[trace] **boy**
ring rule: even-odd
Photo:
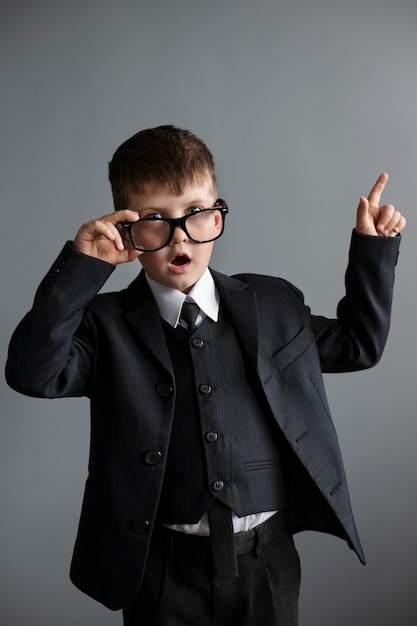
[[[360,559],[364,558],[351,511],[342,462],[325,395],[321,372],[353,371],[372,366],[379,360],[387,337],[395,267],[404,218],[393,206],[378,204],[388,176],[382,173],[367,199],[360,198],[346,278],[346,295],[338,305],[338,320],[311,315],[298,290],[282,279],[252,275],[229,277],[208,269],[213,241],[222,234],[228,207],[218,196],[213,161],[205,144],[188,131],[166,126],[139,132],[119,147],[108,167],[116,212],[83,224],[72,243],[67,243],[38,290],[32,310],[23,319],[12,338],[6,372],[9,385],[25,394],[44,397],[87,396],[91,399],[91,442],[88,478],[71,570],[72,581],[82,590],[115,611],[122,607],[125,625],[153,624],[174,626],[220,624],[292,626],[296,624],[300,571],[291,534],[304,529],[320,530],[344,538]],[[144,270],[128,288],[118,293],[96,295],[117,264],[138,259]]]

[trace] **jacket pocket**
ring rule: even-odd
[[[288,344],[272,355],[272,360],[273,364],[278,371],[281,372],[286,368],[307,350],[313,342],[313,338],[304,326]]]
[[[276,460],[272,458],[273,459],[264,459],[252,461],[247,461],[245,464],[245,470],[249,472],[252,471],[256,471],[269,470],[272,468],[276,468],[277,466]]]

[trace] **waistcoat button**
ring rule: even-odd
[[[218,438],[218,434],[215,432],[211,431],[206,433],[205,438],[209,443],[216,441]]]
[[[199,386],[199,390],[201,394],[207,395],[211,393],[212,389],[210,385],[206,384],[202,384]]]
[[[224,487],[224,482],[220,480],[217,480],[212,483],[212,489],[217,492],[221,491]]]
[[[198,338],[193,338],[191,342],[192,347],[197,349],[203,347],[204,343],[204,342],[202,339]]]
[[[140,519],[136,519],[134,520],[133,521],[133,529],[135,532],[139,534],[143,534],[147,532],[150,528],[150,524],[148,520]]]
[[[157,450],[150,450],[145,453],[145,460],[146,464],[150,465],[154,465],[158,464],[161,460],[162,456],[161,452]]]
[[[163,397],[164,398],[170,396],[173,392],[173,388],[171,384],[169,383],[161,383],[156,387],[156,391],[159,397]]]

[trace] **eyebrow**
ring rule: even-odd
[[[216,200],[210,200],[209,203],[209,207],[204,207],[207,203],[204,201],[200,199],[201,200],[194,200],[189,202],[184,206],[184,210],[187,210],[186,209],[194,206],[198,206],[204,208],[212,208]],[[142,210],[159,212],[162,211],[170,210],[165,206],[161,206],[157,207],[153,206],[145,206]]]

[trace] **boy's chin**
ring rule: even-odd
[[[190,282],[184,281],[178,281],[180,282],[176,282],[176,284],[172,287],[183,293],[188,294],[194,286],[197,281]]]

